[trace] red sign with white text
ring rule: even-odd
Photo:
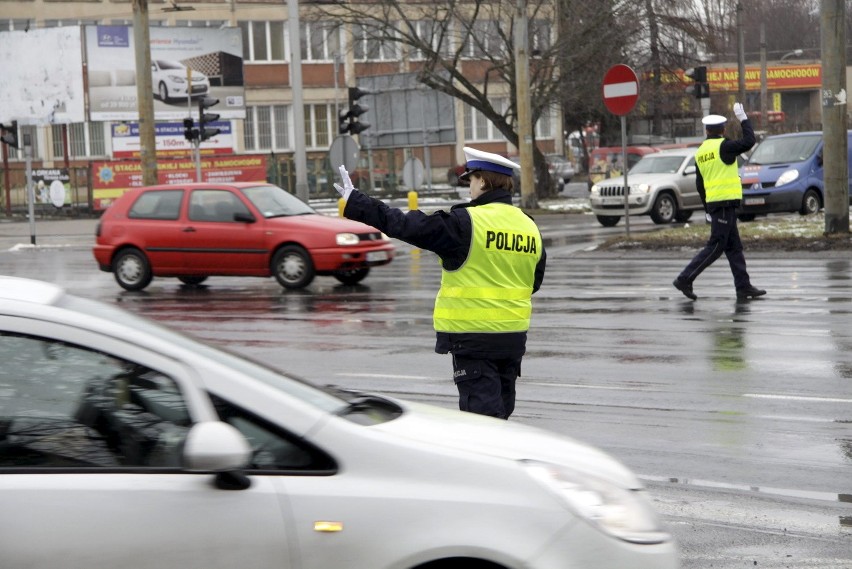
[[[144,186],[140,161],[110,161],[108,162],[93,162],[92,169],[93,205],[95,210],[103,210],[128,189]],[[230,155],[224,156],[202,157],[201,162],[202,181],[215,183],[246,182],[265,182],[267,178],[266,155],[248,155],[242,156]],[[197,181],[195,161],[188,160],[179,160],[157,161],[158,184],[172,184],[193,183]]]

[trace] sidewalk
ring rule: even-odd
[[[93,245],[95,240],[95,231],[98,219],[92,218],[35,219],[32,229],[28,220],[22,219],[15,219],[11,220],[0,217],[0,252],[15,248],[32,247],[34,240],[37,247],[88,247]]]

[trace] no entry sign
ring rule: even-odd
[[[637,76],[631,67],[623,64],[616,64],[609,69],[605,75],[603,82],[603,95],[604,103],[608,110],[616,115],[625,115],[633,109],[639,97],[639,85]]]

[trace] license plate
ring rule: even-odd
[[[764,205],[765,203],[765,199],[763,198],[746,198],[743,203],[747,206],[752,205]]]
[[[366,258],[367,262],[374,262],[385,261],[388,259],[388,255],[387,251],[375,251],[366,253]]]
[[[623,197],[608,197],[601,200],[603,205],[620,205],[624,203]]]

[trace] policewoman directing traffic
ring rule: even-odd
[[[435,352],[452,354],[454,380],[459,393],[459,408],[464,411],[508,419],[515,407],[515,382],[520,373],[532,311],[531,295],[538,290],[544,277],[546,257],[540,231],[532,219],[512,204],[513,169],[521,166],[499,155],[465,147],[466,169],[459,179],[470,181],[471,202],[452,206],[449,212],[439,210],[429,215],[417,210],[403,212],[355,190],[344,166],[339,167],[344,186],[334,185],[346,201],[344,216],[370,225],[392,237],[437,254],[441,261],[442,277],[433,312],[433,322],[437,335]]]
[[[721,115],[709,115],[702,119],[707,137],[696,152],[696,186],[705,208],[707,221],[711,224],[710,235],[706,244],[694,257],[673,282],[673,286],[693,301],[698,299],[693,290],[693,281],[724,253],[727,258],[733,277],[738,301],[763,296],[767,292],[752,285],[746,267],[746,262],[737,226],[737,210],[742,198],[742,186],[738,171],[737,156],[749,150],[755,143],[754,131],[741,103],[735,103],[732,108],[736,118],[741,122],[742,138],[734,140],[723,137],[727,118]]]

